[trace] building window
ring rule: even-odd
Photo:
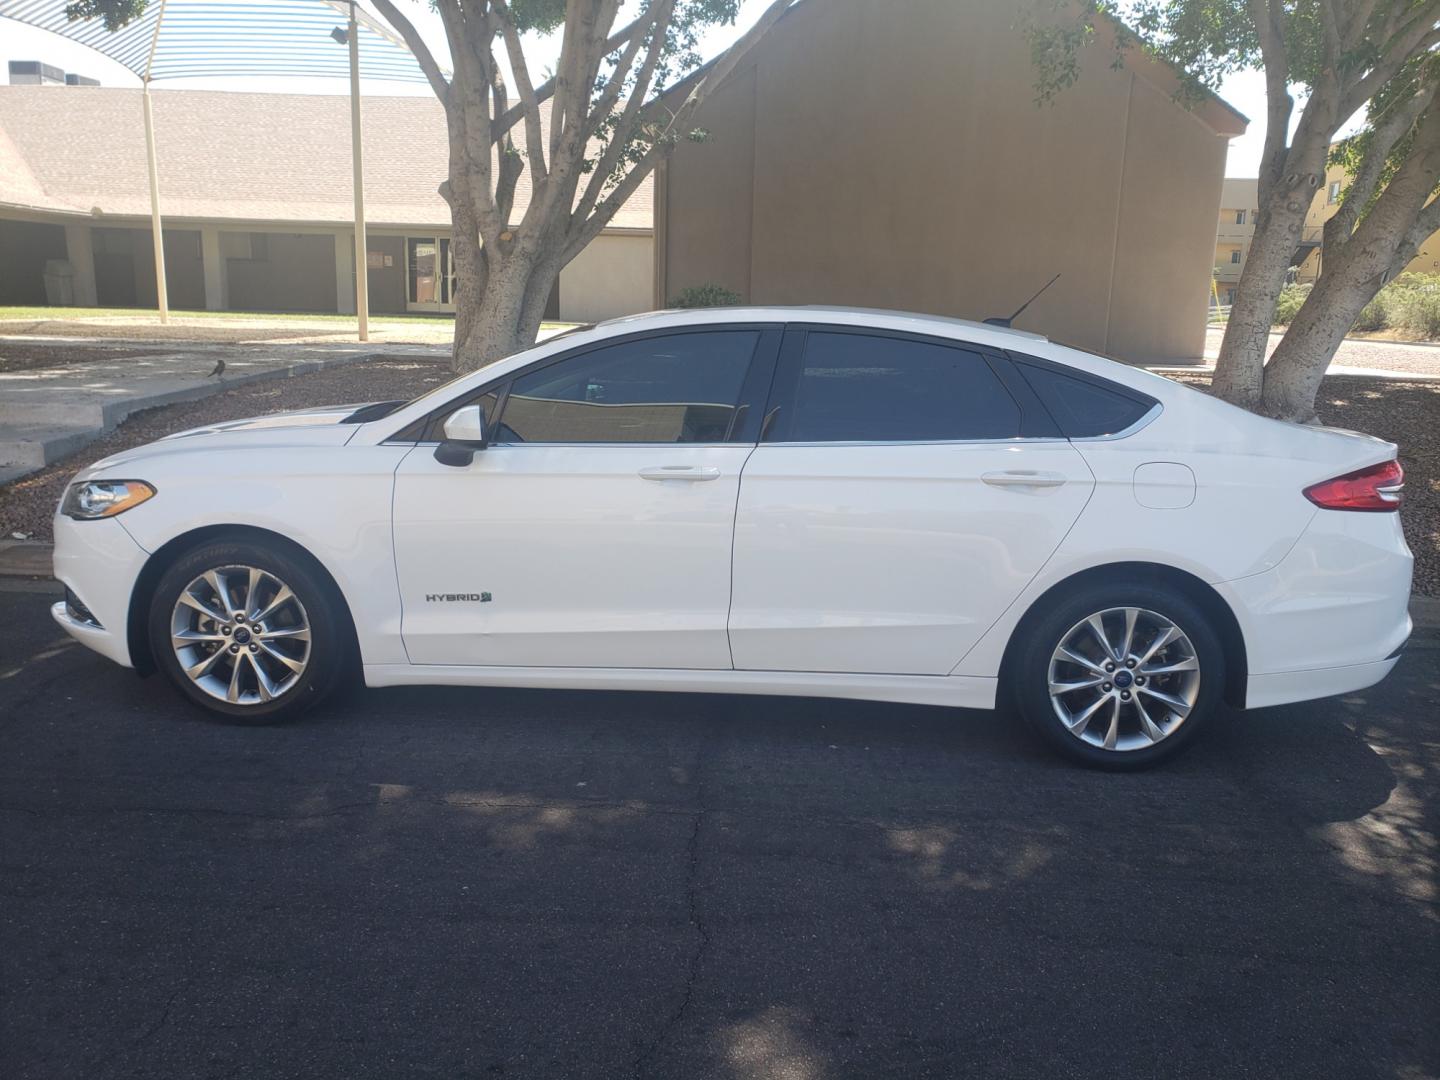
[[[1233,306],[1236,291],[1233,287],[1226,290],[1226,303]]]
[[[1246,211],[1242,209],[1235,212],[1235,224],[1243,226],[1246,222]]]
[[[1338,203],[1340,194],[1341,184],[1339,180],[1329,182],[1328,191],[1327,202],[1331,204]]]
[[[1230,262],[1233,264],[1239,264],[1241,261],[1241,251],[1237,249],[1230,252]]]

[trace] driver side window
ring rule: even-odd
[[[697,332],[636,339],[592,350],[520,376],[512,382],[494,438],[499,443],[721,443],[728,439],[739,416],[743,384],[761,333],[753,329]]]

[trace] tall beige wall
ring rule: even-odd
[[[603,234],[595,239],[569,264],[561,272],[559,286],[559,318],[564,321],[592,322],[651,309],[654,284],[653,261],[654,239],[649,235]]]
[[[1087,49],[1079,82],[1050,105],[1036,106],[1031,60],[1009,0],[828,0],[798,6],[758,48],[756,56],[702,110],[697,122],[711,133],[707,142],[679,147],[665,173],[660,194],[660,296],[711,280],[734,289],[751,302],[873,305],[977,318],[1010,312],[1058,271],[1061,279],[1016,325],[1134,361],[1200,356],[1227,141],[1132,70],[1113,71],[1105,47]]]

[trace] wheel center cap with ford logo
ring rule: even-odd
[[[1115,673],[1113,679],[1114,685],[1118,688],[1124,689],[1130,687],[1133,681],[1133,676],[1131,672],[1127,670],[1120,670]]]
[[[246,627],[239,627],[234,630],[233,639],[237,644],[245,644],[251,639],[251,633]]]

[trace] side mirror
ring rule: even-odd
[[[487,442],[483,409],[477,403],[460,408],[447,417],[442,426],[444,439],[436,449],[434,455],[435,459],[442,464],[454,467],[464,467],[472,463],[475,451],[485,449]]]

